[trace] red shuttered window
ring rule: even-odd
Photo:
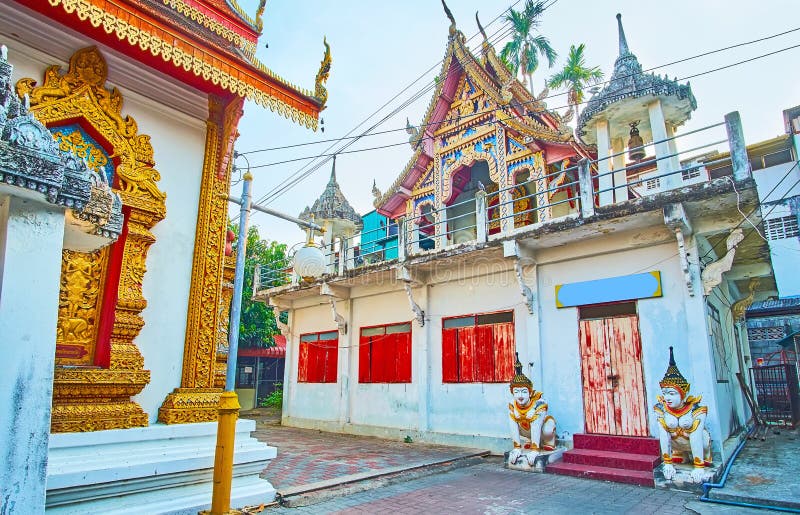
[[[337,383],[338,331],[327,332],[304,334],[300,336],[298,378],[298,382],[317,383]]]
[[[365,328],[361,329],[359,352],[359,383],[411,383],[411,323],[406,323]]]
[[[442,333],[442,379],[444,383],[491,382],[507,382],[513,378],[514,332],[513,311],[481,314],[444,319]]]

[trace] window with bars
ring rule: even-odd
[[[645,181],[645,189],[647,190],[651,190],[660,188],[660,178],[652,178],[654,179],[649,179]]]
[[[700,177],[701,173],[700,167],[695,167],[688,169],[681,172],[682,178],[683,181],[687,181],[695,178]]]
[[[375,327],[361,328],[359,351],[359,383],[411,383],[411,323],[402,323]]]
[[[795,215],[787,216],[769,219],[764,221],[765,232],[768,239],[773,240],[784,239],[800,235],[797,218]]]
[[[338,331],[304,334],[300,336],[298,374],[298,382],[315,383],[337,383],[338,339]]]
[[[442,331],[442,379],[444,383],[503,382],[509,381],[514,377],[513,360],[515,346],[514,339],[514,323],[512,311],[480,314],[444,319]]]

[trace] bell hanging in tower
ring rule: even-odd
[[[629,150],[629,158],[633,161],[638,161],[644,158],[646,154],[645,150],[643,147],[644,143],[637,127],[640,122],[638,119],[637,121],[630,123],[631,130],[630,131],[630,138],[627,145]]]

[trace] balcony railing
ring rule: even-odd
[[[443,206],[426,205],[421,213],[397,221],[397,235],[391,235],[385,226],[325,242],[326,273],[331,276],[344,275],[349,271],[372,265],[396,260],[402,262],[412,257],[439,252],[533,231],[544,225],[568,218],[592,218],[598,209],[674,189],[708,181],[719,176],[719,171],[728,166],[737,181],[750,176],[750,166],[744,145],[738,113],[727,114],[725,121],[594,160],[584,159],[574,166],[516,184],[511,184],[489,193],[480,188],[472,198]],[[257,281],[261,290],[297,281],[287,261],[260,264],[257,270]],[[656,156],[626,164],[623,159],[631,150],[656,147]],[[676,141],[688,136],[707,141],[684,150],[677,150]]]

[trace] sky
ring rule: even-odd
[[[322,113],[325,131],[314,132],[248,101],[235,148],[241,152],[317,142],[342,137],[421,76],[419,80],[353,134],[359,134],[414,95],[420,97],[378,126],[375,131],[398,130],[387,134],[363,137],[347,150],[407,142],[405,120],[418,125],[431,99],[432,89],[418,95],[439,72],[447,41],[449,23],[439,0],[406,0],[399,2],[302,0],[268,0],[257,56],[278,75],[310,91],[323,54],[323,35],[330,44],[333,62],[328,84],[328,105]],[[698,54],[800,27],[798,0],[763,0],[757,3],[737,0],[674,0],[667,2],[620,0],[557,0],[543,15],[540,29],[560,56],[551,70],[543,63],[534,75],[534,90],[538,95],[547,79],[562,66],[571,44],[585,43],[587,64],[600,67],[609,78],[618,52],[616,13],[621,13],[629,47],[646,69]],[[678,134],[722,121],[725,113],[740,111],[747,144],[768,139],[783,133],[782,110],[800,104],[800,47],[690,80],[699,107]],[[361,215],[373,209],[372,182],[382,191],[392,184],[413,154],[409,144],[337,156],[336,177],[347,199]],[[254,200],[260,200],[312,160],[258,167],[280,161],[317,156],[335,142],[322,143],[248,154],[236,161],[238,166],[252,165]],[[659,69],[654,73],[681,78],[784,48],[800,44],[800,30],[776,38]],[[510,0],[450,0],[448,4],[461,31],[469,38],[476,33],[475,10],[490,37],[503,28],[502,19],[491,22],[511,5],[520,10],[525,0]],[[295,216],[320,195],[331,173],[329,162],[294,187],[282,192],[264,205]],[[295,224],[255,212],[251,219],[263,238],[293,244],[303,241],[303,233]],[[563,107],[565,97],[559,96],[547,100],[549,108]],[[238,0],[241,6],[254,13],[258,0]],[[235,184],[231,192],[238,197],[242,186]],[[473,49],[480,43],[477,37],[470,42]],[[494,45],[499,53],[505,39]]]

